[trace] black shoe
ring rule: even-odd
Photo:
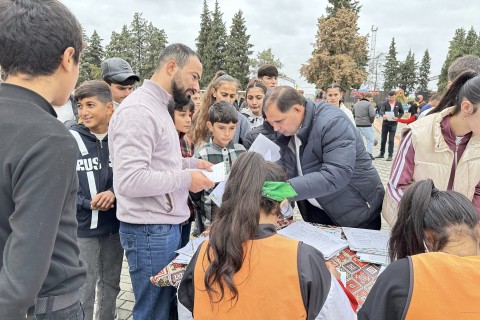
[[[379,155],[374,158],[384,158],[384,155],[383,154],[379,154]]]
[[[387,161],[392,161],[392,156],[388,156],[386,160]]]
[[[369,153],[369,155],[371,159],[372,160],[376,159],[375,158],[372,154]]]

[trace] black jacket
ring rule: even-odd
[[[84,284],[86,275],[84,264],[79,258],[79,250],[77,244],[77,227],[75,201],[78,183],[75,167],[78,149],[74,140],[62,123],[55,118],[55,111],[48,101],[36,93],[22,87],[3,83],[0,87],[0,285],[0,319],[4,320],[25,318],[27,310],[33,306],[37,297],[56,296],[76,291]]]
[[[379,115],[382,116],[386,114],[384,113],[388,111],[392,111],[394,112],[394,116],[398,118],[401,118],[404,114],[404,110],[402,104],[398,101],[395,102],[395,105],[394,110],[391,110],[391,107],[389,101],[385,101],[380,104],[379,109]],[[397,121],[389,121],[387,120],[382,123],[384,124],[397,124]]]
[[[278,136],[277,142],[281,148],[281,161],[287,171],[291,183],[298,195],[292,200],[296,201],[315,198],[332,220],[339,226],[354,227],[363,227],[379,217],[384,195],[384,189],[378,173],[372,164],[370,157],[366,151],[360,133],[344,113],[340,109],[323,102],[317,107],[311,102],[306,102],[304,119],[301,127],[296,136],[301,140],[300,157],[303,176],[300,176],[297,170],[296,157],[294,151],[289,147],[290,139],[295,137]]]
[[[78,231],[78,236],[83,238],[90,237],[95,237],[117,233],[119,229],[119,222],[116,216],[116,206],[108,211],[89,210],[92,197],[90,190],[94,190],[98,193],[108,190],[113,191],[113,172],[109,162],[108,135],[100,142],[83,124],[70,126],[70,131],[76,140],[80,151],[78,158],[76,167],[79,180],[79,187],[77,195],[77,209]],[[82,151],[81,143],[85,146],[87,153]],[[81,142],[77,141],[80,137]]]

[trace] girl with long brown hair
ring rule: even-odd
[[[312,247],[301,242],[276,235],[275,222],[279,215],[287,216],[293,213],[288,199],[297,194],[287,181],[287,175],[280,166],[264,160],[261,155],[253,152],[247,152],[239,156],[233,166],[226,187],[222,202],[210,232],[210,239],[201,245],[187,268],[178,291],[180,319],[237,319],[302,319],[326,318],[357,319],[354,310],[337,279],[332,276],[327,268],[322,254]]]

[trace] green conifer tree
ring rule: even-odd
[[[336,14],[337,10],[343,7],[344,8],[349,9],[353,11],[358,14],[359,14],[360,10],[362,6],[359,3],[359,1],[353,0],[328,0],[329,4],[326,9],[327,16],[332,16]]]
[[[227,37],[225,24],[222,18],[223,14],[220,10],[219,2],[216,0],[215,4],[215,8],[212,14],[212,19],[207,39],[207,43],[204,49],[204,56],[202,57],[203,67],[203,73],[202,77],[204,86],[209,83],[218,70],[224,70],[225,66],[225,58]]]
[[[240,10],[233,16],[232,23],[230,30],[230,34],[227,40],[225,59],[225,70],[232,76],[239,80],[241,88],[245,88],[249,79],[249,56],[253,53],[250,49],[254,46],[249,43],[250,35],[247,34],[247,29],[245,24],[245,20],[243,16],[243,12]]]
[[[197,53],[203,62],[206,57],[206,48],[208,39],[208,35],[210,31],[211,19],[211,14],[208,7],[206,0],[203,0],[203,10],[201,15],[201,19],[199,35],[196,39],[196,43]],[[202,77],[201,83],[205,84],[204,77]]]
[[[428,49],[426,49],[423,56],[421,63],[419,67],[418,78],[417,82],[418,84],[418,88],[417,90],[421,92],[426,92],[428,91],[428,87],[430,72],[431,60]]]
[[[123,25],[122,30],[120,33],[113,31],[112,32],[111,38],[109,43],[106,47],[105,58],[117,57],[121,58],[125,60],[130,64],[132,63],[134,54],[133,49],[132,36],[131,38],[130,32],[127,25]]]
[[[406,96],[415,91],[416,84],[417,80],[417,64],[415,61],[415,56],[410,49],[407,55],[405,61],[400,64],[399,73],[400,77],[400,81],[399,85],[404,91]]]
[[[399,81],[399,62],[397,59],[397,53],[395,40],[393,37],[392,39],[387,56],[385,58],[384,70],[383,72],[384,78],[384,82],[383,87],[384,91],[388,91],[398,87]]]
[[[466,54],[465,46],[465,42],[466,32],[464,28],[456,29],[455,34],[450,43],[449,48],[446,59],[442,67],[438,82],[438,91],[443,92],[446,88],[448,81],[448,69],[453,61],[462,56]]]

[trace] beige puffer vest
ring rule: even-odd
[[[443,137],[441,130],[440,124],[444,117],[449,116],[453,111],[454,107],[450,107],[437,114],[431,115],[413,123],[404,129],[401,135],[405,136],[408,132],[412,131],[412,143],[415,153],[414,160],[415,164],[414,168],[413,181],[432,179],[435,185],[439,190],[443,191],[447,190],[448,184],[450,178],[451,170],[455,157],[455,153],[451,151]],[[475,188],[480,180],[480,136],[476,135],[472,135],[461,158],[458,162],[454,179],[453,190],[461,193],[471,200],[473,199]],[[382,215],[391,226],[396,219],[398,210],[398,203],[386,192],[383,204]]]

